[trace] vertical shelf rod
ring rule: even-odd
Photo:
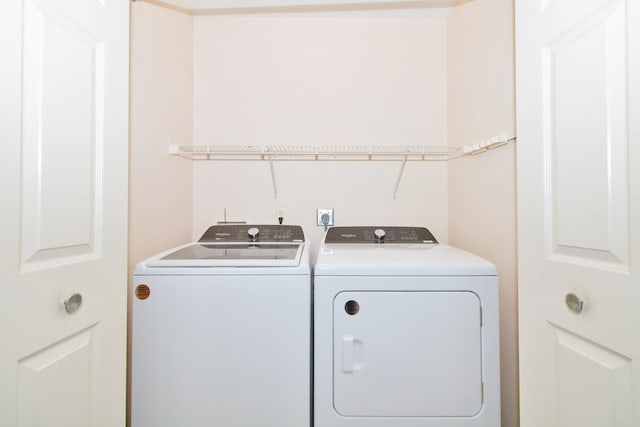
[[[397,197],[397,193],[399,186],[408,158],[408,152],[406,148],[405,149],[405,155],[402,162],[398,177],[395,186],[393,193],[393,198],[396,199]]]
[[[273,188],[274,196],[274,200],[277,200],[277,194],[278,196],[274,167],[272,156],[271,154],[268,154],[268,156],[270,167],[271,176]],[[267,148],[267,151],[270,151],[270,148]]]

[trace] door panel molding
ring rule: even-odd
[[[103,157],[104,131],[104,44],[100,37],[63,12],[44,2],[26,0],[24,8],[23,22],[25,38],[23,45],[23,66],[25,83],[23,93],[22,211],[21,232],[22,271],[31,271],[100,258],[102,244],[100,207],[102,196],[101,176]]]
[[[18,426],[55,425],[65,425],[71,427],[80,427],[94,425],[91,421],[91,408],[90,399],[96,379],[92,368],[96,363],[96,354],[94,346],[94,329],[97,325],[93,326],[18,361]],[[55,384],[55,390],[50,388]]]
[[[603,268],[629,271],[629,191],[627,118],[626,37],[626,2],[614,0],[594,11],[583,21],[558,31],[543,48],[542,54],[543,115],[545,161],[545,204],[547,257],[556,261],[598,265]]]
[[[632,359],[551,323],[554,336],[555,356],[555,382],[556,402],[563,402],[557,406],[556,427],[576,426],[597,427],[606,426],[631,427],[633,414],[632,389]],[[576,396],[576,389],[584,391]],[[590,408],[589,412],[583,409]]]

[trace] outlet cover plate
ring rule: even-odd
[[[332,209],[317,209],[317,222],[316,222],[318,226],[333,226],[334,224],[334,210]],[[327,224],[324,224],[322,218],[325,214],[329,216],[329,220]]]

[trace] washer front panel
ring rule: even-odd
[[[311,383],[310,343],[311,337],[311,289],[309,276],[276,275],[256,276],[134,276],[134,289],[145,286],[145,293],[142,298],[132,294],[132,427],[274,426],[281,427],[304,427],[310,425]]]
[[[500,425],[500,387],[498,289],[498,276],[377,276],[361,271],[361,275],[337,276],[316,276],[314,280],[314,426],[319,427],[495,427]],[[447,386],[445,379],[450,377],[452,382]],[[451,360],[434,360],[445,356]],[[445,346],[453,346],[451,354]],[[458,338],[468,342],[456,342]]]
[[[359,292],[339,292],[333,302],[334,394],[334,407],[339,414],[345,416],[392,417],[473,417],[482,409],[481,331],[481,316],[480,301],[477,295],[468,291],[454,292],[430,291],[408,292]]]

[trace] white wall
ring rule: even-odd
[[[518,425],[517,306],[516,231],[515,144],[509,145],[478,156],[458,159],[449,163],[448,177],[449,191],[449,229],[450,243],[489,259],[497,265],[500,276],[502,427],[514,427]],[[513,27],[513,0],[476,0],[457,7],[451,15],[448,24],[449,43],[448,56],[448,106],[449,140],[451,145],[459,146],[481,141],[505,131],[513,133],[515,126]]]
[[[229,145],[445,145],[447,138],[446,115],[446,11],[436,10],[415,17],[310,15],[274,16],[195,16],[194,45],[194,143]],[[223,219],[223,210],[227,208],[227,219],[259,223],[274,222],[277,208],[285,207],[285,222],[302,224],[313,241],[319,241],[322,229],[314,225],[316,208],[335,208],[336,225],[371,224],[405,224],[428,225],[440,240],[447,242],[447,164],[418,162],[408,164],[396,200],[392,195],[400,166],[400,162],[280,162],[275,164],[279,199],[274,200],[268,162],[201,162],[194,165],[194,238],[215,221]]]

